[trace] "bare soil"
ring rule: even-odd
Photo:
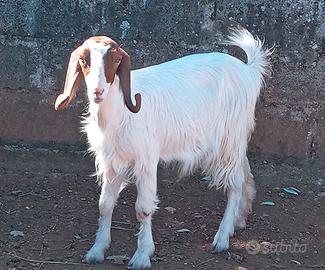
[[[152,259],[152,269],[321,269],[325,269],[325,160],[302,160],[290,158],[282,158],[251,154],[250,160],[257,187],[257,196],[254,206],[254,213],[249,217],[247,229],[235,232],[229,251],[219,254],[213,254],[209,248],[222,217],[226,199],[222,192],[208,189],[208,181],[201,181],[202,176],[198,173],[181,181],[174,170],[170,168],[160,168],[158,172],[160,207],[153,220],[153,232],[156,245],[156,251]],[[99,186],[95,182],[95,178],[90,176],[94,171],[93,159],[77,148],[66,146],[46,147],[2,144],[0,146],[0,269],[38,269],[76,269],[81,270],[126,269],[128,261],[113,257],[98,265],[88,265],[81,262],[82,257],[92,245],[97,227]],[[136,234],[138,226],[135,216],[134,205],[136,194],[135,189],[132,185],[123,190],[113,216],[112,244],[106,256],[127,256],[131,257],[136,248]],[[298,196],[285,193],[282,188],[292,186],[302,191]],[[15,237],[9,234],[14,230],[22,231],[24,235]],[[264,201],[273,201],[275,206],[260,205]],[[180,229],[188,229],[189,232],[176,232]]]

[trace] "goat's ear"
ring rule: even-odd
[[[64,92],[57,97],[55,104],[55,110],[61,110],[67,107],[74,97],[79,86],[80,80],[82,76],[82,72],[81,67],[79,62],[81,54],[85,54],[87,49],[79,47],[71,53],[71,54],[67,71],[66,76],[66,78],[64,88]]]
[[[141,96],[138,92],[135,96],[136,105],[133,105],[131,97],[130,77],[131,65],[130,57],[123,49],[119,48],[118,49],[118,50],[121,56],[122,56],[121,61],[117,69],[117,73],[119,77],[122,91],[123,92],[124,100],[125,104],[130,111],[134,113],[136,113],[140,110],[141,104]]]
[[[118,49],[114,47],[109,49],[106,56],[104,60],[105,72],[106,82],[112,84],[114,80],[117,69],[122,60],[122,56]]]

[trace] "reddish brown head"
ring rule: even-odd
[[[141,94],[135,94],[136,105],[133,105],[131,97],[130,77],[131,63],[129,55],[124,50],[120,48],[116,42],[109,38],[104,36],[96,36],[88,39],[79,47],[71,53],[70,59],[66,76],[66,79],[63,93],[58,96],[55,103],[55,110],[61,110],[68,106],[74,97],[79,86],[80,80],[83,76],[85,78],[88,90],[93,95],[95,103],[99,103],[107,94],[105,90],[108,86],[114,82],[115,75],[119,76],[121,88],[123,93],[125,105],[131,112],[136,113],[140,110],[141,104]]]

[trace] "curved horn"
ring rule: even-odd
[[[63,93],[58,96],[55,103],[55,110],[61,110],[67,107],[74,97],[79,86],[80,80],[82,76],[82,71],[80,66],[79,61],[80,58],[84,59],[89,53],[89,49],[85,46],[81,46],[74,50],[71,54],[67,71],[66,76],[65,84]]]
[[[122,49],[120,48],[117,50],[121,53],[122,57],[121,62],[118,67],[117,72],[119,76],[125,104],[130,111],[134,113],[135,113],[139,112],[141,105],[141,96],[138,92],[135,96],[136,105],[133,105],[131,97],[130,78],[131,63],[129,55]]]

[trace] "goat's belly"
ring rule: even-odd
[[[191,156],[198,156],[203,154],[211,148],[215,141],[213,134],[209,128],[204,125],[196,125],[192,124],[187,126],[183,125],[182,127],[175,130],[170,130],[166,127],[166,132],[160,131],[161,136],[158,141],[160,145],[160,158],[166,161],[171,160],[180,160],[187,159]]]
[[[161,151],[160,155],[160,159],[166,162],[175,161],[180,161],[180,162],[189,160],[190,159],[199,159],[203,157],[204,155],[208,153],[208,149],[212,147],[208,145],[203,146],[203,145],[198,144],[189,144],[183,143],[175,144],[175,142],[174,142],[167,147],[164,147],[163,151]]]

